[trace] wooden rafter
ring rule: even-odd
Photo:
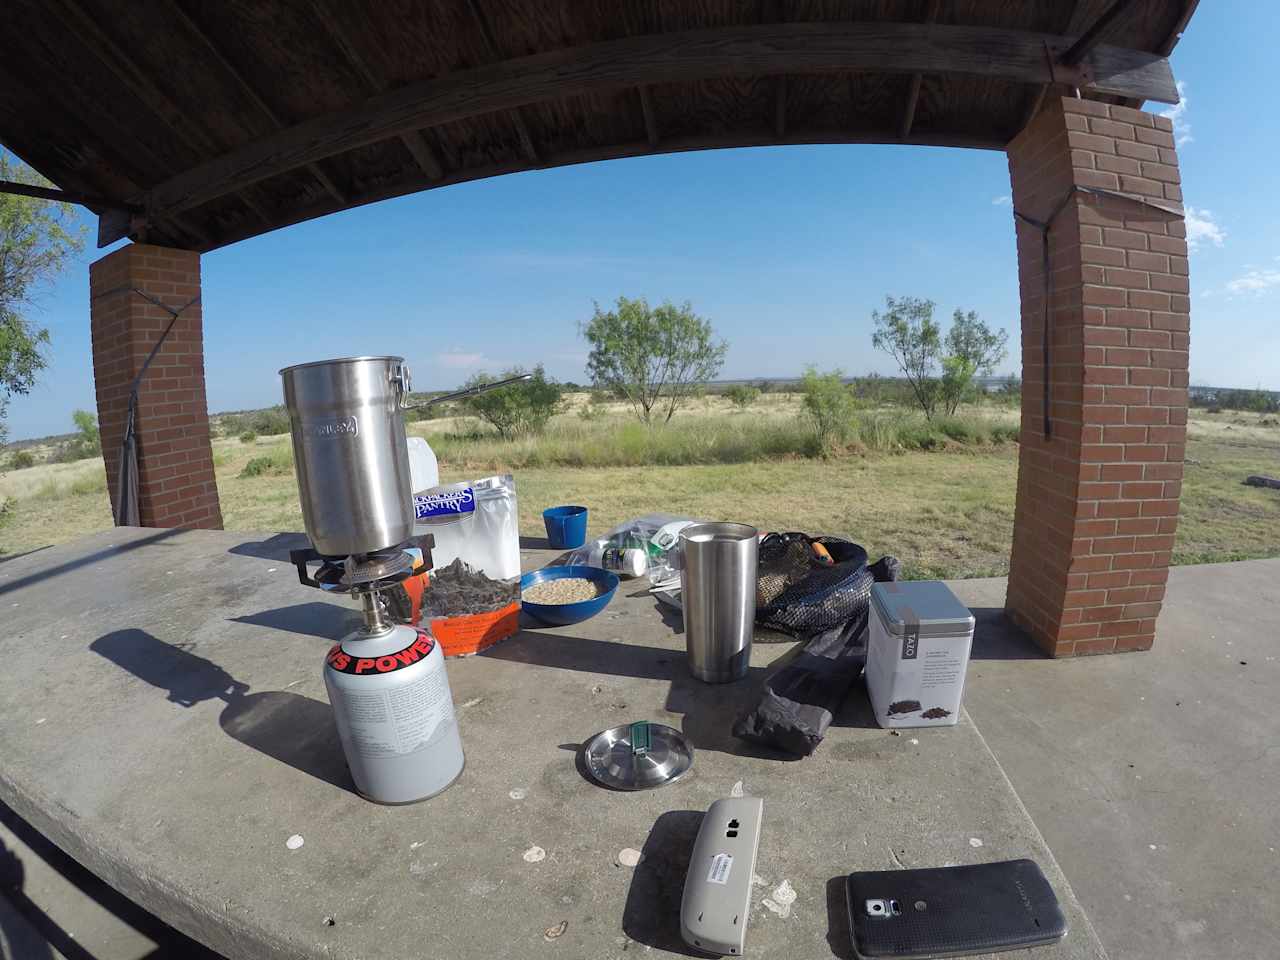
[[[911,75],[908,94],[899,128],[899,137],[903,139],[908,138],[913,125],[924,73],[917,72]],[[923,23],[928,24],[935,23],[940,12],[941,0],[930,0]]]
[[[367,59],[352,43],[336,17],[330,0],[313,0],[313,9],[328,34],[352,68],[360,75],[368,94],[380,93],[386,86],[385,81],[374,72]],[[434,149],[421,130],[403,132],[399,138],[419,168],[429,179],[438,180],[444,175],[444,169]]]
[[[210,56],[275,130],[284,129],[286,125],[274,110],[263,98],[237,67],[229,61],[220,48],[175,0],[165,0],[172,13],[202,45]],[[345,194],[325,171],[315,162],[303,165],[328,194],[338,202],[343,202]]]
[[[648,35],[557,50],[488,65],[391,90],[333,113],[312,118],[193,168],[157,186],[147,197],[147,210],[158,215],[186,210],[277,174],[412,130],[589,92],[640,86],[653,81],[686,82],[717,77],[871,70],[886,73],[948,72],[1039,83],[1053,80],[1044,52],[1046,43],[1061,38],[1026,32],[940,25],[853,22],[849,23],[790,23]],[[1094,92],[1176,101],[1176,88],[1166,59],[1147,53],[1098,45],[1089,60]]]
[[[647,85],[642,85],[637,88],[638,92],[647,140],[651,146],[657,146],[660,139],[660,133],[652,100]]]
[[[1132,0],[1113,0],[1112,4],[1059,56],[1059,62],[1068,66],[1075,66],[1081,63],[1091,50],[1114,31],[1116,27],[1132,4]]]
[[[475,0],[464,0],[476,25],[489,58],[493,61],[499,61],[501,57],[488,22]],[[510,109],[512,119],[523,153],[531,164],[539,164],[539,156],[527,126],[519,108],[520,104],[514,104]]]

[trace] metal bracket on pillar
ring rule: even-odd
[[[1183,209],[1155,202],[1143,197],[1092,187],[1073,185],[1045,220],[1038,220],[1014,208],[1014,217],[1032,226],[1040,232],[1042,237],[1043,307],[1042,339],[1043,387],[1042,397],[1043,409],[1043,436],[1047,440],[1052,438],[1050,363],[1051,365],[1051,307],[1052,283],[1049,232],[1054,222],[1076,194],[1122,200],[1137,204],[1173,216],[1184,216]]]

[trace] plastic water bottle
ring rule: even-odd
[[[413,491],[423,491],[439,485],[439,473],[437,457],[425,438],[410,435],[407,439],[407,446],[411,476],[411,486]]]

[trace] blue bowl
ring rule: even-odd
[[[587,528],[588,508],[574,505],[548,508],[543,513],[544,523],[550,547],[554,549],[574,549],[580,547],[585,543]]]
[[[600,612],[611,600],[619,583],[619,578],[609,571],[585,565],[565,565],[548,567],[525,573],[521,579],[522,592],[536,584],[558,579],[576,577],[593,581],[602,592],[591,600],[568,604],[542,604],[522,600],[522,610],[549,625],[564,626],[585,621]]]

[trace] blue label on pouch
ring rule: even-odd
[[[444,517],[453,517],[475,513],[475,500],[473,490],[470,486],[438,490],[414,496],[414,506],[415,520],[420,521]]]

